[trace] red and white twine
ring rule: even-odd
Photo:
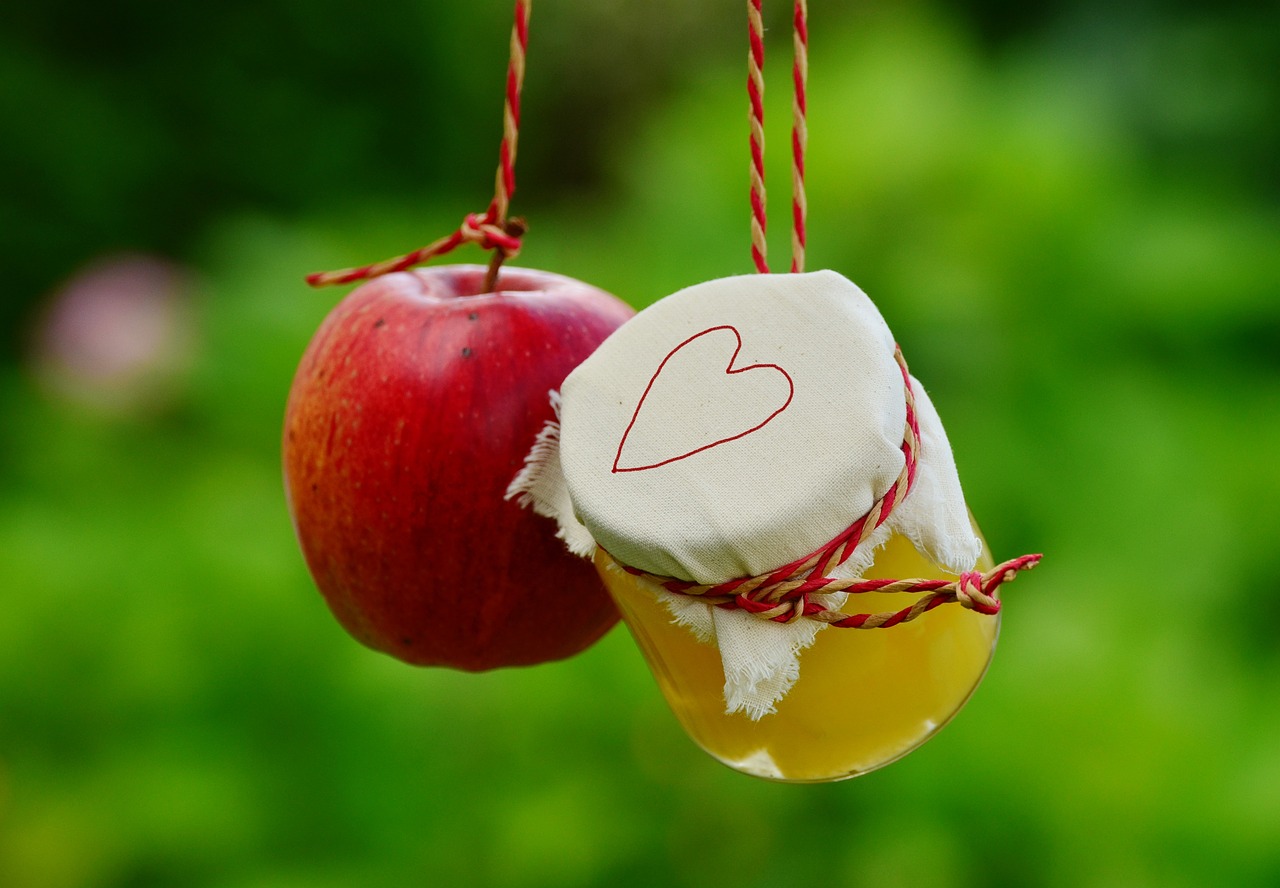
[[[768,274],[767,253],[767,223],[764,155],[765,147],[764,120],[764,28],[762,18],[762,0],[748,0],[749,45],[747,86],[750,109],[751,195],[752,219],[751,226],[753,263],[759,272]]]
[[[508,218],[510,203],[516,188],[515,168],[518,144],[521,98],[526,66],[526,57],[532,0],[516,0],[505,89],[503,138],[500,145],[494,197],[484,214],[467,214],[457,231],[407,254],[370,265],[308,275],[306,281],[313,287],[352,283],[411,268],[450,252],[465,243],[473,243],[494,252],[485,285],[485,291],[493,289],[501,264],[519,253],[525,226],[522,220]]]
[[[908,622],[942,604],[956,602],[979,613],[993,615],[1000,611],[999,587],[1022,571],[1036,567],[1042,555],[1029,555],[1007,561],[986,572],[966,572],[955,580],[919,579],[832,579],[826,572],[848,560],[862,541],[879,528],[913,488],[918,468],[920,436],[912,378],[899,348],[893,354],[903,376],[906,417],[902,447],[904,464],[900,474],[870,510],[822,548],[763,575],[742,577],[715,584],[701,584],[654,574],[617,562],[627,573],[652,581],[668,592],[695,597],[720,608],[744,610],[761,619],[785,624],[805,617],[840,628],[887,628]],[[811,600],[811,595],[837,592],[921,595],[911,606],[892,613],[852,614],[829,609]]]
[[[532,0],[517,0],[512,31],[510,39],[509,58],[505,89],[503,140],[500,145],[498,170],[495,179],[495,195],[486,216],[500,225],[506,222],[511,199],[516,189],[515,168],[517,154],[521,107],[521,98],[526,67],[529,19],[531,12]]]
[[[751,227],[752,243],[751,250],[753,265],[759,273],[770,273],[767,258],[767,199],[765,183],[764,88],[764,29],[761,0],[747,0],[749,45],[747,82],[750,124],[751,182],[750,199],[752,212]],[[805,159],[807,148],[808,15],[807,0],[795,0],[792,22],[793,28],[792,213],[792,273],[802,273],[805,263],[807,202],[805,180]]]
[[[807,203],[805,181],[805,160],[808,140],[807,121],[808,41],[808,19],[807,0],[796,0],[793,17],[793,107],[792,152],[793,161],[792,192],[793,225],[792,232],[792,273],[803,272],[805,263]]]

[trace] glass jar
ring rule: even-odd
[[[1000,616],[983,615],[953,603],[940,606],[909,623],[873,630],[826,628],[800,656],[800,677],[772,713],[754,721],[744,713],[726,714],[723,667],[717,646],[699,641],[687,627],[676,624],[653,584],[627,573],[601,549],[596,556],[596,566],[646,659],[670,707],[690,737],[710,755],[740,772],[771,780],[800,783],[835,781],[857,776],[892,762],[924,743],[961,709],[986,672],[997,642]],[[935,578],[951,576],[920,554],[906,538],[894,535],[862,574],[866,578]],[[850,595],[843,609],[847,613],[895,612],[911,604],[910,595],[874,593]],[[985,546],[976,569],[990,570],[993,562]]]

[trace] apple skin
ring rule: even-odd
[[[294,527],[312,576],[338,621],[360,642],[412,664],[477,671],[563,659],[589,647],[619,619],[590,562],[571,555],[556,536],[554,523],[503,497],[540,431],[553,416],[547,394],[635,311],[615,297],[582,282],[546,272],[504,267],[494,292],[480,294],[486,269],[481,266],[442,266],[380,277],[352,291],[324,320],[300,362],[286,405],[283,458],[286,495]]]

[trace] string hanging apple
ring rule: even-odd
[[[359,641],[413,664],[447,666],[474,671],[565,658],[589,646],[616,622],[618,614],[589,564],[567,553],[551,522],[503,498],[536,434],[553,415],[546,394],[634,312],[617,298],[582,282],[546,272],[505,267],[488,293],[482,266],[444,266],[387,275],[358,287],[326,318],[301,359],[286,408],[283,455],[287,499],[299,541],[315,581],[339,621]]]
[[[531,0],[516,0],[494,197],[485,214],[469,214],[454,233],[401,257],[359,268],[310,275],[312,286],[365,281],[328,315],[302,357],[286,406],[283,454],[286,495],[297,535],[314,580],[341,624],[363,643],[413,664],[447,666],[474,671],[565,658],[589,646],[617,621],[618,613],[590,566],[569,553],[555,535],[554,524],[504,498],[530,443],[552,414],[547,394],[634,312],[625,303],[592,286],[551,273],[502,267],[520,251],[524,222],[507,218],[514,180]],[[494,252],[487,270],[477,265],[410,270],[469,242]]]

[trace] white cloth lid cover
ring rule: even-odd
[[[560,426],[545,433],[511,490],[560,523],[560,536],[580,555],[601,544],[618,561],[651,573],[709,584],[766,572],[821,548],[869,510],[901,473],[906,412],[903,374],[894,358],[895,340],[875,305],[857,286],[832,270],[806,274],[750,275],[713,280],[680,291],[652,305],[623,325],[566,379],[560,394]],[[892,529],[904,534],[931,559],[956,573],[973,568],[981,546],[971,527],[946,434],[923,388],[913,380],[922,437],[916,485],[878,532],[865,539],[838,575],[853,576],[865,568]],[[755,617],[663,592],[675,617],[705,639],[717,639],[725,665],[727,705],[758,717],[770,711],[798,676],[797,656],[823,626],[812,621],[760,625]]]

